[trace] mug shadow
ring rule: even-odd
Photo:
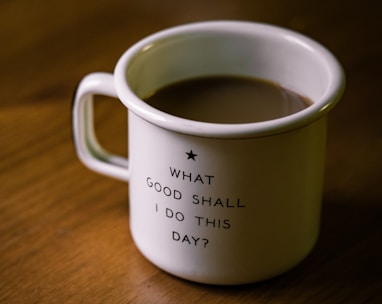
[[[227,287],[208,286],[208,292],[224,295],[228,298],[240,295],[249,298],[257,299],[262,298],[279,298],[285,300],[289,299],[293,302],[299,302],[303,299],[309,302],[320,303],[325,299],[325,303],[335,303],[351,296],[351,302],[358,303],[356,299],[362,300],[369,299],[378,295],[382,296],[382,246],[381,242],[382,236],[382,227],[380,220],[382,213],[382,205],[380,201],[342,201],[326,199],[323,204],[321,230],[317,244],[309,256],[296,267],[284,274],[272,279],[263,282],[240,286]]]

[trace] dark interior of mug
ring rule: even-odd
[[[248,76],[270,80],[311,99],[314,103],[327,92],[331,79],[330,68],[324,57],[319,55],[318,45],[312,45],[310,40],[305,41],[304,37],[285,31],[279,31],[272,28],[262,28],[256,31],[220,30],[210,30],[180,33],[154,40],[143,45],[130,61],[126,70],[127,82],[138,97],[144,98],[163,86],[179,81],[197,77],[223,75],[238,76]]]

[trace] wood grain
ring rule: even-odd
[[[12,0],[0,1],[0,303],[316,303],[382,303],[382,193],[380,185],[382,178],[381,74],[382,64],[382,25],[380,11],[373,1],[327,1],[273,0],[171,1],[127,1],[115,0],[73,1]],[[207,19],[237,19],[267,22],[295,29],[318,40],[334,52],[343,64],[347,75],[347,88],[343,100],[330,115],[327,165],[321,236],[313,253],[296,268],[283,275],[268,281],[250,285],[231,287],[209,286],[192,283],[175,278],[159,270],[144,259],[133,244],[129,231],[128,185],[93,173],[81,165],[74,152],[71,131],[71,97],[79,80],[86,74],[95,71],[111,72],[120,55],[133,43],[151,33],[170,26]],[[97,131],[103,145],[118,154],[126,154],[126,114],[123,107],[114,100],[100,99],[96,107]]]

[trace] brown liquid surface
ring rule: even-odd
[[[198,121],[218,123],[246,123],[270,120],[293,114],[306,108],[313,103],[310,100],[269,81],[253,78],[221,76],[213,77],[198,78],[180,82],[162,88],[147,98],[144,98],[147,103],[164,112],[180,117]]]

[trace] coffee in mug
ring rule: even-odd
[[[314,247],[319,231],[324,169],[327,115],[340,98],[344,87],[344,77],[341,66],[333,55],[320,44],[298,33],[275,26],[257,23],[236,21],[211,21],[178,26],[154,34],[138,42],[127,50],[118,61],[114,73],[93,73],[86,76],[79,84],[73,103],[73,126],[75,147],[80,160],[93,171],[129,182],[129,204],[130,232],[137,247],[144,256],[159,268],[181,278],[208,284],[239,284],[255,282],[273,277],[290,269],[302,261]],[[93,96],[99,94],[115,97],[124,104],[128,112],[128,159],[108,152],[97,142],[93,126]]]
[[[295,113],[306,108],[312,103],[309,99],[269,81],[248,77],[212,76],[211,77],[197,78],[187,80],[172,84],[160,89],[144,99],[147,103],[164,112],[180,117],[197,121],[201,121],[215,123],[250,123],[275,119]]]

